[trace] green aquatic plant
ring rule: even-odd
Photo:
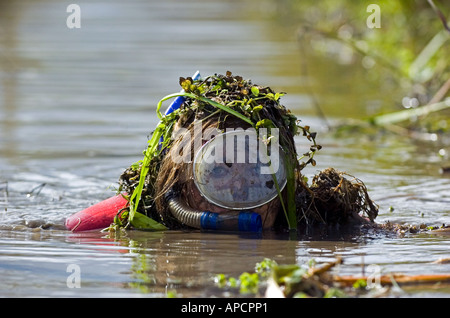
[[[415,108],[410,108],[394,112],[392,112],[375,116],[370,119],[370,122],[378,126],[385,126],[409,120],[413,120],[416,118],[425,117],[432,113],[437,112],[448,109],[450,109],[450,98],[449,98],[441,102],[430,104]]]
[[[255,85],[239,76],[233,76],[230,71],[224,75],[214,75],[198,80],[180,77],[180,85],[184,91],[165,96],[157,104],[156,113],[160,121],[152,134],[142,160],[134,164],[121,177],[122,184],[120,190],[129,193],[129,206],[128,211],[121,214],[122,220],[118,218],[116,224],[135,227],[143,229],[158,230],[165,229],[165,226],[152,219],[152,213],[146,213],[146,207],[152,206],[155,195],[153,188],[162,158],[170,148],[173,141],[171,137],[176,123],[185,114],[189,112],[202,113],[200,120],[219,113],[222,117],[233,116],[256,129],[257,133],[259,128],[267,128],[268,135],[262,137],[269,143],[272,137],[270,133],[272,128],[280,129],[280,144],[286,153],[287,161],[287,197],[284,203],[279,186],[274,174],[274,183],[277,189],[289,229],[296,229],[297,221],[297,213],[295,197],[296,193],[296,177],[307,164],[315,165],[314,153],[321,148],[315,141],[316,134],[310,131],[309,126],[301,126],[299,120],[279,102],[284,93],[274,92],[271,88]],[[293,136],[301,132],[312,144],[309,151],[298,158],[293,141]],[[181,107],[168,114],[162,115],[161,109],[164,102],[177,97],[183,97],[184,101]],[[300,161],[307,158],[305,162]]]
[[[274,260],[267,258],[264,259],[264,260],[258,263],[256,263],[255,268],[255,272],[261,276],[262,277],[267,277],[271,272],[274,267],[277,266],[277,262]]]
[[[336,127],[327,126],[341,132],[358,130],[362,133],[368,134],[387,130],[394,133],[418,139],[433,141],[436,136],[448,132],[450,125],[448,113],[450,106],[448,98],[450,90],[450,57],[448,53],[450,45],[450,32],[448,20],[450,9],[450,1],[440,1],[400,0],[396,1],[380,0],[376,2],[380,12],[381,25],[377,27],[369,26],[371,1],[360,1],[356,6],[348,6],[348,0],[330,0],[318,1],[306,0],[301,2],[289,0],[280,5],[279,17],[299,26],[298,37],[304,47],[310,48],[321,55],[328,56],[347,65],[350,72],[364,72],[369,87],[377,87],[376,99],[377,107],[367,107],[368,118],[358,120],[346,118],[343,125]],[[325,81],[320,81],[320,86],[315,89],[317,94],[322,90],[335,89],[335,83],[330,80],[331,86]],[[320,117],[326,121],[325,114],[334,110],[315,102]],[[349,106],[347,115],[341,117],[359,116],[365,112],[353,113]],[[313,70],[314,66],[309,65],[305,57],[303,68]],[[335,105],[334,100],[329,105]],[[307,94],[314,95],[314,91]]]
[[[269,258],[265,258],[264,260],[260,262],[255,264],[255,272],[252,273],[246,272],[241,273],[238,278],[232,277],[228,277],[224,274],[218,274],[214,276],[214,281],[216,285],[221,288],[225,288],[238,289],[240,294],[257,294],[260,288],[267,280],[267,279],[271,274],[273,268],[277,266],[277,262]]]
[[[286,264],[280,265],[274,260],[266,258],[261,262],[255,264],[255,272],[251,273],[247,272],[243,272],[238,278],[232,277],[227,278],[225,274],[215,274],[214,281],[219,288],[226,288],[232,290],[238,290],[240,294],[245,295],[251,294],[256,295],[263,293],[265,291],[267,297],[272,297],[270,289],[275,291],[278,296],[297,298],[309,297],[330,298],[347,297],[347,293],[342,289],[334,285],[328,271],[336,265],[341,263],[341,258],[335,261],[318,268],[315,267],[315,262],[312,258],[306,265],[290,264]]]

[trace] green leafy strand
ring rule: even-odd
[[[145,153],[144,159],[142,163],[139,182],[138,186],[134,190],[130,198],[130,206],[129,221],[132,225],[135,217],[140,200],[146,177],[149,171],[150,162],[153,157],[160,154],[162,147],[158,147],[160,140],[163,135],[168,135],[171,131],[171,129],[167,129],[169,122],[168,117],[178,111],[178,110],[169,115],[162,115],[160,110],[163,102],[173,98],[181,96],[199,100],[229,113],[241,119],[254,127],[254,123],[248,118],[240,113],[228,107],[204,97],[190,93],[182,92],[168,95],[163,98],[158,102],[156,112],[160,122],[157,126],[149,142],[149,145]]]

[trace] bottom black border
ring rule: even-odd
[[[41,311],[39,309],[48,308],[44,311],[49,312],[50,308],[55,308],[54,313],[70,315],[82,313],[92,315],[104,315],[112,314],[116,317],[120,314],[132,315],[151,314],[175,314],[179,317],[191,314],[208,316],[245,315],[264,315],[312,313],[318,315],[354,314],[361,315],[382,313],[397,314],[417,314],[418,310],[429,309],[436,313],[444,309],[449,299],[443,298],[370,298],[301,299],[245,298],[98,298],[41,298],[37,299],[27,298],[2,298],[0,302],[4,302],[5,308],[17,308],[24,314],[29,310],[34,314]],[[27,305],[28,301],[34,304]]]

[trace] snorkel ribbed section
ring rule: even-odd
[[[207,211],[198,211],[189,207],[185,204],[176,196],[172,190],[169,190],[166,195],[166,200],[170,211],[177,220],[186,225],[194,228],[206,230],[231,231],[260,232],[262,229],[262,223],[261,216],[257,213],[249,211],[237,211],[222,213],[215,213]]]
[[[201,223],[201,219],[203,212],[192,209],[181,202],[179,198],[173,196],[167,201],[170,211],[175,218],[182,223],[193,228],[202,229]]]

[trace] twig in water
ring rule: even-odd
[[[382,275],[379,277],[381,285],[393,285],[393,279],[395,280],[395,284],[401,285],[408,284],[430,284],[441,283],[441,284],[450,282],[450,274],[430,274],[416,275],[392,274]],[[367,276],[335,276],[334,281],[343,285],[350,286],[359,280],[366,280],[370,278]]]
[[[439,102],[445,97],[447,93],[450,89],[450,79],[448,79],[441,87],[432,98],[429,102],[428,104],[433,104]]]
[[[46,184],[47,183],[43,183],[33,188],[31,191],[27,193],[27,197],[30,197],[34,195],[36,196],[39,195],[42,190]]]
[[[440,9],[434,4],[433,0],[428,0],[428,2],[433,9],[435,11],[439,18],[442,22],[445,29],[450,32],[450,28],[447,23],[446,18]]]

